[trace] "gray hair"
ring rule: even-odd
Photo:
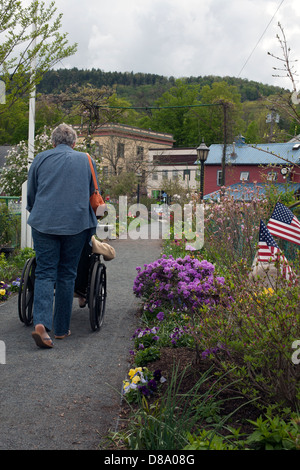
[[[77,134],[75,130],[70,126],[66,124],[62,123],[53,130],[51,137],[52,143],[55,147],[60,144],[65,144],[71,147],[73,147],[76,142],[77,138]]]

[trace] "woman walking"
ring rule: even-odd
[[[67,337],[70,333],[70,323],[77,267],[83,247],[95,232],[97,224],[97,220],[88,200],[94,189],[89,162],[86,154],[74,150],[77,137],[76,133],[69,125],[61,124],[53,132],[51,137],[54,148],[38,154],[31,165],[28,176],[27,203],[27,209],[30,213],[28,223],[31,227],[37,264],[35,274],[35,280],[33,318],[35,329],[32,335],[38,347],[53,348],[53,343],[48,333],[52,330],[53,325],[55,338],[60,339]],[[53,311],[54,288],[55,290],[55,303]]]

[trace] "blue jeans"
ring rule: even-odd
[[[34,325],[43,324],[49,332],[52,328],[53,323],[54,334],[58,336],[64,335],[68,333],[70,324],[74,292],[74,286],[77,273],[77,268],[83,247],[90,234],[90,230],[86,230],[80,233],[73,235],[54,235],[41,233],[32,227],[32,234],[37,264],[35,274],[33,317]],[[55,298],[54,313],[53,315],[53,302]],[[55,297],[54,296],[54,287],[55,289]]]

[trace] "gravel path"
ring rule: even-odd
[[[133,281],[136,275],[136,267],[153,261],[161,255],[161,240],[135,240],[128,239],[110,241],[116,250],[116,259],[107,263],[108,291],[106,313],[103,328],[98,332],[92,332],[89,323],[88,308],[80,309],[75,298],[71,326],[72,335],[68,338],[60,341],[56,339],[54,348],[50,350],[38,349],[31,337],[32,327],[26,327],[19,320],[17,309],[17,295],[6,302],[0,304],[0,340],[6,343],[6,364],[0,364],[0,450],[91,450],[101,448],[101,439],[106,436],[109,429],[115,430],[119,411],[121,386],[129,367],[129,350],[132,346],[130,338],[139,321],[135,314],[139,303],[132,293]]]

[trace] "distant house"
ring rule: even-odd
[[[98,157],[101,161],[102,174],[104,178],[112,174],[116,175],[126,171],[130,171],[140,174],[145,179],[147,168],[147,159],[149,148],[158,148],[171,149],[174,142],[173,136],[169,134],[152,131],[121,124],[110,123],[103,125],[93,133],[92,138],[96,146],[94,157]],[[83,139],[83,134],[79,133],[79,138]]]
[[[147,182],[147,192],[149,197],[158,197],[167,191],[166,188],[169,184],[170,181],[174,181],[178,179],[188,190],[195,191],[199,188],[198,168],[195,162],[197,159],[197,153],[196,149],[190,148],[174,148],[170,149],[158,148],[157,149],[151,148],[148,155],[148,162],[149,168]]]
[[[252,145],[246,144],[241,140],[231,145],[227,146],[225,166],[225,186],[243,182],[248,183],[265,183],[269,182],[278,183],[300,183],[300,143],[291,142],[283,143],[272,143]],[[223,144],[210,145],[210,150],[207,161],[205,165],[205,188],[204,193],[207,194],[219,189],[222,183],[222,166]]]
[[[225,160],[225,187],[242,183],[246,184],[269,183],[279,184],[283,190],[288,181],[290,186],[298,189],[300,181],[300,142],[274,143],[252,145],[246,144],[242,138],[227,146]],[[149,165],[153,167],[153,173],[155,177],[148,180],[148,194],[150,195],[160,190],[164,190],[166,179],[171,179],[174,175],[179,176],[185,186],[190,190],[199,190],[198,165],[196,164],[197,156],[196,148],[182,149],[174,148],[170,150],[154,149],[149,150]],[[205,165],[204,180],[204,196],[213,193],[221,188],[223,167],[222,163],[224,144],[214,144],[209,147],[210,151]]]

